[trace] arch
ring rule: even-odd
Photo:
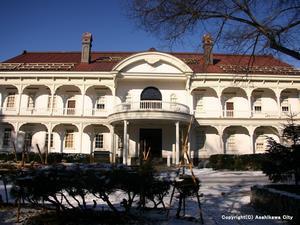
[[[199,92],[203,92],[207,93],[207,92],[211,94],[216,97],[218,97],[217,92],[214,88],[208,87],[195,87],[191,89],[191,93]]]
[[[98,88],[99,90],[100,91],[107,92],[108,89],[110,92],[109,94],[112,95],[113,91],[111,87],[106,85],[92,85],[88,87],[85,91],[85,92],[87,96],[89,92],[92,92],[97,90]],[[94,89],[94,90],[91,89],[95,88]]]
[[[223,131],[222,138],[224,149],[224,153],[228,154],[238,154],[249,153],[251,148],[250,134],[248,129],[246,127],[238,125],[231,125],[226,127]]]
[[[22,124],[19,128],[19,131],[23,131],[25,132],[30,130],[31,131],[33,130],[31,129],[44,128],[44,131],[48,131],[47,125],[46,125],[42,123],[26,123]]]
[[[63,87],[71,88],[69,87],[74,88],[75,88],[74,91],[75,92],[77,93],[79,90],[79,94],[81,94],[81,90],[80,87],[79,87],[75,85],[62,84],[58,86],[57,86],[54,91],[54,94],[58,94],[56,93],[61,90],[62,86]],[[78,90],[75,90],[76,89]]]
[[[37,85],[35,84],[29,84],[23,87],[23,93],[26,89],[31,88],[38,89],[38,91],[40,87],[44,87],[46,90],[50,92],[51,95],[51,88],[49,86],[41,84],[42,85],[38,84]]]
[[[254,130],[253,134],[254,132],[254,134],[261,129],[266,129],[270,131],[274,134],[278,136],[279,136],[279,132],[277,128],[272,126],[257,126]]]
[[[275,91],[269,88],[256,88],[251,91],[251,96],[253,96],[253,93],[259,91],[265,91],[265,90],[273,95],[271,96],[274,97],[275,100],[276,98],[276,93],[274,92]]]
[[[65,128],[65,126],[75,126],[77,130],[78,133],[79,129],[79,126],[77,124],[73,123],[61,123],[54,125],[52,128],[52,132],[54,132],[54,131],[59,129],[60,128]]]
[[[253,136],[254,149],[254,153],[264,153],[267,148],[268,144],[267,139],[269,137],[273,138],[276,141],[280,141],[278,129],[272,126],[259,126],[254,129]]]
[[[232,91],[238,91],[242,93],[242,97],[243,97],[247,98],[247,94],[245,90],[243,88],[237,87],[227,87],[223,89],[221,93],[221,95],[227,94],[226,91],[230,91],[228,90],[232,89]],[[232,92],[227,92],[230,93]]]
[[[9,122],[0,122],[0,128],[1,126],[6,127],[4,126],[8,127],[9,126],[13,128],[13,131],[16,131],[16,129],[15,125]]]
[[[1,90],[5,88],[16,89],[17,90],[16,93],[17,95],[19,92],[19,90],[17,86],[10,84],[0,84],[0,91],[3,91]]]
[[[83,132],[87,133],[92,132],[98,131],[99,130],[106,132],[110,132],[110,130],[108,126],[103,124],[86,124],[83,128]]]
[[[113,69],[113,71],[115,71],[119,72],[129,65],[140,61],[146,61],[147,63],[152,65],[160,61],[162,61],[166,62],[170,64],[179,70],[184,73],[191,73],[193,72],[191,68],[188,65],[178,58],[169,54],[154,51],[151,52],[144,52],[136,54],[133,55],[126,58],[117,64]]]
[[[230,126],[226,126],[223,130],[223,136],[225,135],[228,130],[233,129],[237,129],[242,128],[242,130],[244,133],[245,134],[250,135],[250,133],[247,127],[245,127],[241,125],[228,125]]]
[[[161,93],[158,88],[150,86],[151,87],[146,87],[142,92],[140,96],[140,100],[155,100],[160,101],[162,100],[162,96]]]

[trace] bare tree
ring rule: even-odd
[[[299,27],[300,23],[300,0],[268,0],[264,1],[258,0],[129,0],[128,7],[129,16],[135,20],[137,24],[147,31],[154,33],[165,40],[173,42],[181,38],[186,34],[195,32],[198,29],[203,29],[209,26],[209,32],[212,33],[216,41],[223,41],[227,47],[234,48],[239,52],[248,52],[255,53],[266,52],[270,50],[274,50],[300,60],[300,50],[299,43],[300,31]]]

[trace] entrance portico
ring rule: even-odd
[[[118,138],[115,140],[113,152],[116,152],[117,157],[125,164],[129,165],[137,163],[143,156],[143,150],[149,151],[149,157],[158,161],[162,161],[168,158],[172,159],[172,164],[179,164],[182,140],[185,135],[188,123],[181,121],[157,120],[125,120],[113,123],[115,133]]]

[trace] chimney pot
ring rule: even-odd
[[[89,63],[90,61],[91,55],[92,39],[92,34],[89,32],[85,32],[84,34],[83,32],[82,41],[82,45],[81,62],[84,63]]]
[[[210,34],[205,34],[203,37],[202,41],[203,45],[204,55],[204,63],[208,65],[209,64],[213,64],[213,55],[212,51],[213,47],[213,40]]]

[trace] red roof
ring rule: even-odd
[[[85,63],[80,63],[81,59],[81,52],[24,52],[24,53],[13,58],[7,60],[0,64],[0,70],[29,70],[60,70],[83,71],[111,71],[115,65],[125,58],[138,53],[139,52],[91,52],[91,61],[89,64]],[[257,55],[253,57],[246,55],[213,54],[214,64],[206,66],[203,62],[203,54],[199,53],[180,53],[166,52],[184,61],[194,72],[199,73],[205,72],[212,73],[243,73],[247,72],[251,73],[280,74],[300,74],[300,72],[296,70],[290,65],[277,59],[270,55]],[[22,66],[9,66],[16,63],[22,64]],[[65,64],[67,65],[59,66],[56,64]]]

